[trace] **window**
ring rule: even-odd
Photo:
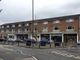
[[[7,29],[6,32],[7,33],[10,31]]]
[[[14,38],[14,36],[9,36],[9,38]]]
[[[28,22],[26,25],[25,23],[25,26],[29,26]]]
[[[21,27],[21,24],[19,24],[18,27]]]
[[[37,23],[34,23],[34,25],[37,25]]]
[[[12,25],[12,27],[15,27],[15,25]]]
[[[60,31],[59,28],[60,27],[55,26],[54,28],[53,26],[53,31]]]
[[[12,28],[12,33],[15,32],[14,28],[13,30]]]
[[[43,30],[43,32],[48,32],[48,27],[44,27]]]
[[[28,28],[24,30],[26,31],[24,32],[28,32]]]
[[[43,22],[43,24],[48,24],[48,22]]]
[[[54,23],[60,23],[60,21],[58,20],[54,21],[52,22]]]
[[[74,29],[74,27],[70,26],[69,25],[67,29]]]
[[[75,20],[71,19],[67,19],[69,20],[66,20],[66,22],[73,22]]]
[[[57,27],[55,27],[54,30],[59,30],[59,28]]]
[[[1,27],[4,28],[4,26]]]
[[[22,32],[21,31],[21,29],[18,29],[18,33]]]
[[[7,28],[9,28],[9,25],[7,25]]]
[[[72,26],[68,26],[66,30],[69,31],[73,31],[74,29],[74,27]]]

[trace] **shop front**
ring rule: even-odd
[[[51,39],[54,43],[55,45],[60,46],[61,46],[62,40],[62,33],[54,33],[52,34],[51,35]]]
[[[19,39],[24,40],[24,39],[28,39],[28,34],[16,34],[18,40]]]
[[[64,36],[64,42],[65,46],[76,46],[78,37],[76,36],[78,36],[77,33],[68,33],[70,34],[65,33]]]

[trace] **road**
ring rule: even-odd
[[[36,60],[80,60],[80,59],[76,59],[72,57],[69,57],[63,56],[59,54],[55,54],[50,52],[55,50],[56,51],[55,49],[40,49],[30,48],[18,47],[14,46],[16,47],[12,46],[14,47],[8,47],[6,48],[12,49],[16,51],[20,52],[21,55],[25,55],[34,56],[38,59],[34,59]],[[66,54],[66,53],[65,52],[65,54]]]
[[[20,52],[16,50],[11,49],[3,47],[3,45],[0,45],[0,60],[34,60],[32,56],[20,54]]]

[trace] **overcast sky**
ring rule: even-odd
[[[38,19],[54,17],[68,15],[75,14],[79,14],[80,12],[80,0],[34,0],[35,12],[35,18]],[[31,8],[32,4],[31,6],[32,0],[2,0],[0,3],[0,9],[3,9],[1,13],[0,14],[0,24],[13,22],[24,21],[31,20]]]

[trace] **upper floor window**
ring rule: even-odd
[[[67,19],[69,20],[66,20],[66,22],[73,22],[75,20],[71,19]]]
[[[43,30],[43,32],[48,32],[48,27],[44,27]]]
[[[15,25],[12,25],[12,27],[15,27]]]
[[[74,29],[74,27],[72,26],[68,26],[66,30],[69,31],[73,31]]]
[[[43,22],[43,24],[48,24],[48,22]]]
[[[21,24],[19,24],[18,27],[21,27]]]
[[[9,25],[7,25],[7,28],[9,28]]]
[[[34,25],[37,25],[37,23],[34,23]]]
[[[28,28],[26,29],[25,27],[25,32],[28,32]]]
[[[15,32],[14,28],[13,30],[12,28],[12,32]]]
[[[25,26],[29,26],[28,22],[26,25],[25,23]]]
[[[4,26],[0,27],[3,28],[4,28]]]
[[[68,26],[67,29],[74,29],[74,27],[72,26]]]
[[[7,29],[6,32],[7,33],[10,31]]]
[[[58,20],[54,21],[52,22],[54,23],[60,23],[60,21]]]
[[[54,28],[53,26],[53,31],[60,31],[59,27],[55,26]]]
[[[59,28],[57,27],[55,27],[54,30],[59,30]]]

